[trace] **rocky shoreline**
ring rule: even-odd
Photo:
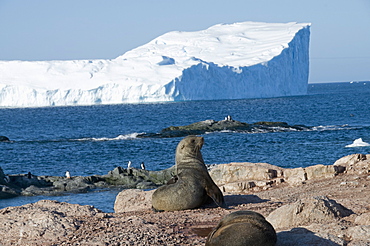
[[[218,165],[210,167],[210,174],[224,194],[228,209],[217,207],[211,204],[198,209],[170,212],[155,212],[151,210],[151,192],[140,189],[126,189],[117,196],[115,204],[115,213],[104,213],[92,207],[46,200],[22,206],[0,209],[0,220],[4,223],[0,230],[1,245],[204,245],[207,235],[222,217],[234,211],[251,210],[261,213],[274,227],[277,232],[278,240],[277,245],[338,245],[359,246],[370,245],[370,155],[354,154],[340,159],[331,166],[318,165],[302,168],[286,169],[263,163],[234,163]],[[95,185],[102,181],[107,184],[108,176],[113,180],[117,177],[126,177],[130,176],[126,169],[116,168],[101,180],[91,181]],[[137,178],[135,187],[147,179]],[[172,175],[170,171],[161,177]],[[22,179],[29,178],[25,174]],[[152,183],[158,185],[153,178]],[[66,187],[74,187],[68,183]],[[141,176],[143,170],[138,170]],[[146,177],[151,177],[148,172]]]
[[[61,194],[66,192],[73,193],[83,193],[91,191],[98,188],[103,188],[118,187],[124,189],[131,189],[135,188],[140,189],[152,189],[164,184],[174,175],[174,167],[159,171],[152,171],[133,168],[125,169],[127,168],[118,167],[104,175],[80,176],[65,177],[57,176],[37,176],[30,173],[26,174],[9,175],[5,175],[0,166],[0,199],[4,199],[19,196],[53,195]]]

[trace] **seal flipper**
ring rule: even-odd
[[[219,188],[215,185],[214,186],[208,187],[205,188],[207,195],[212,198],[212,199],[218,206],[223,208],[227,208],[227,206],[224,200],[223,194],[222,193]]]
[[[176,175],[174,176],[169,180],[168,181],[166,184],[167,184],[167,185],[176,183],[178,180],[178,176]]]

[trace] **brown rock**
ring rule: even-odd
[[[370,238],[370,225],[358,225],[360,226],[350,227],[348,230],[348,232],[352,240],[369,240]]]
[[[136,211],[139,211],[150,210],[152,206],[151,199],[152,201],[152,194],[153,194],[155,190],[146,191],[138,189],[128,189],[121,191],[117,196],[114,205],[114,211],[117,213]]]
[[[246,181],[253,180],[269,180],[278,177],[282,177],[282,168],[272,165],[265,163],[231,163],[229,164],[222,164],[218,165],[210,170],[210,174],[212,178],[217,185],[222,185],[228,183],[238,182],[246,180]]]
[[[360,215],[356,217],[355,222],[356,224],[361,225],[370,225],[370,211],[369,213],[365,213]]]
[[[299,200],[292,204],[285,205],[277,209],[270,214],[266,219],[277,229],[281,229],[285,228],[301,226],[305,225],[309,225],[313,223],[328,223],[338,219],[349,215],[353,213],[353,212],[347,209],[333,200],[329,199],[324,196],[316,197]]]
[[[346,173],[357,174],[369,174],[370,172],[370,155],[358,154],[353,154],[341,158],[334,163],[335,168],[336,167],[344,167]]]
[[[43,200],[36,203],[26,205],[18,207],[10,207],[0,210],[0,220],[3,224],[0,228],[0,237],[4,245],[9,245],[13,243],[19,245],[42,245],[54,240],[74,233],[79,227],[80,222],[73,216],[94,216],[100,212],[100,211],[91,206],[84,206],[53,201]]]
[[[285,169],[284,171],[284,175],[285,181],[289,183],[289,184],[298,185],[307,180],[307,175],[304,169],[305,168],[295,168],[291,169]]]
[[[277,233],[277,238],[278,238],[276,246],[283,246],[312,245],[339,246],[343,246],[347,245],[345,240],[329,234],[323,234],[315,233],[305,228],[294,228],[289,231],[284,231]]]
[[[335,166],[331,165],[326,165],[318,164],[320,165],[310,166],[305,168],[305,173],[306,171],[307,176],[306,176],[308,180],[312,179],[323,178],[330,178],[335,176],[338,174],[338,170]]]
[[[337,160],[334,164],[335,165],[339,165],[350,166],[354,165],[359,162],[367,159],[367,156],[363,154],[353,154],[341,158]]]

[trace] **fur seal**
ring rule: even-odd
[[[226,207],[222,193],[210,176],[206,167],[200,150],[202,148],[205,138],[191,135],[181,140],[176,149],[176,175],[165,185],[158,188],[152,195],[152,208],[158,211],[172,211],[190,209],[199,207],[202,205],[211,197],[218,206]]]
[[[277,239],[276,232],[272,225],[260,214],[256,212],[252,211],[238,211],[227,215],[223,218],[208,236],[205,246],[219,246],[224,245],[237,246],[242,245],[265,246],[275,246]]]

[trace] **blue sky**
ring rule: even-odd
[[[61,60],[84,59],[112,59],[169,31],[195,31],[207,28],[217,23],[231,23],[245,21],[280,22],[312,22],[311,31],[310,56],[310,82],[335,82],[356,80],[370,80],[370,0],[257,0],[230,0],[226,1],[212,0],[139,0],[133,1],[115,0],[0,0],[0,60]]]

